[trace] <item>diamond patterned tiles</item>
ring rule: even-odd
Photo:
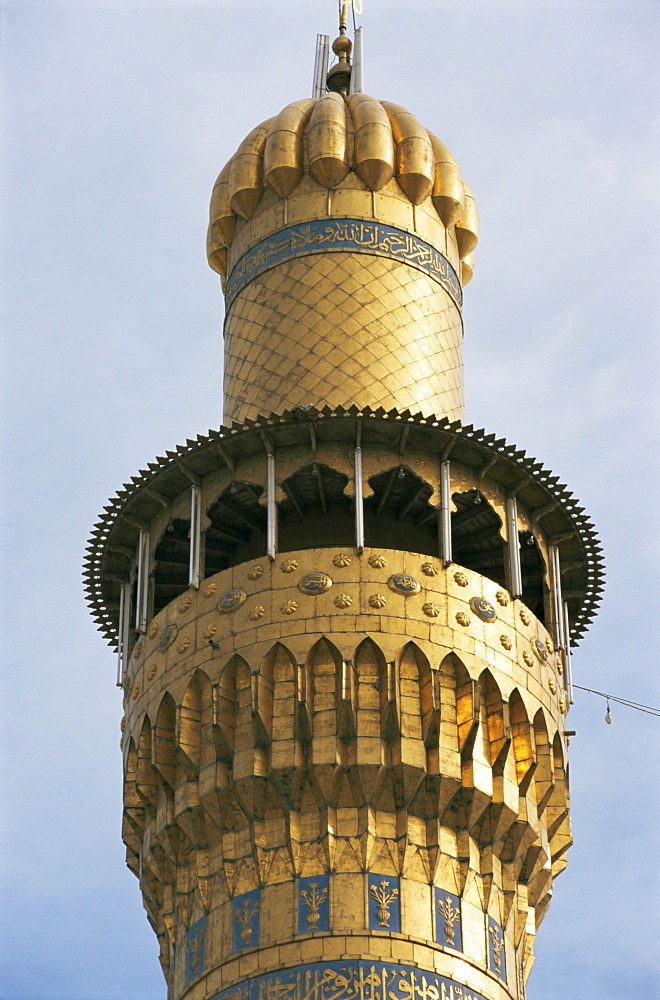
[[[460,312],[441,286],[421,272],[402,263],[378,257],[343,252],[313,255],[285,262],[258,276],[238,295],[228,314],[225,329],[225,424],[298,405],[365,406],[405,409],[457,419],[463,416],[462,328]]]

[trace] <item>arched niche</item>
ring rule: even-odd
[[[266,548],[266,513],[259,501],[264,488],[256,484],[237,480],[230,483],[209,506],[206,513],[210,523],[204,533],[204,576],[207,577],[244,561],[264,556]]]
[[[434,488],[402,463],[369,478],[372,495],[365,500],[365,541],[368,546],[372,546],[406,550],[434,556],[438,555],[438,510],[428,503]]]
[[[161,701],[156,718],[154,738],[154,764],[156,771],[165,786],[174,789],[176,760],[175,753],[175,726],[176,708],[174,700],[167,691]]]
[[[522,794],[525,794],[535,770],[535,751],[533,733],[522,698],[518,690],[514,689],[509,700],[509,712],[516,776]]]
[[[202,671],[197,669],[189,682],[183,696],[179,714],[179,727],[178,742],[182,758],[188,777],[195,778],[201,766],[208,761],[211,738],[212,708],[212,692],[210,678]]]
[[[152,816],[155,812],[157,803],[158,785],[157,775],[152,765],[153,741],[152,727],[149,717],[145,715],[141,729],[138,743],[137,772],[137,791],[140,798]]]
[[[153,591],[154,615],[159,613],[164,607],[188,589],[190,568],[190,519],[175,518],[169,521],[156,546],[154,553]]]
[[[279,503],[278,514],[278,546],[281,553],[304,547],[315,547],[349,545],[354,545],[355,530],[351,499],[344,493],[348,482],[347,476],[325,464],[314,462],[301,467],[280,484],[286,498]]]
[[[456,509],[451,515],[452,557],[453,561],[492,580],[504,588],[507,586],[505,563],[505,543],[501,534],[502,522],[495,510],[479,490],[473,489],[460,493],[453,493],[453,499]]]

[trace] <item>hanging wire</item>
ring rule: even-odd
[[[588,693],[592,693],[606,699],[607,705],[606,722],[611,723],[612,719],[609,702],[614,702],[625,706],[654,716],[660,718],[660,709],[626,699],[621,698],[576,684],[572,686]]]

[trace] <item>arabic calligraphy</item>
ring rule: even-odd
[[[419,269],[441,284],[460,308],[462,301],[462,289],[457,275],[450,263],[437,249],[410,233],[380,223],[347,219],[317,221],[291,227],[271,235],[247,251],[237,262],[228,279],[225,292],[227,311],[240,291],[260,273],[286,260],[312,253],[341,251],[369,253],[401,261]]]
[[[392,963],[355,961],[347,963],[339,962],[320,963],[286,970],[278,973],[261,975],[241,983],[241,1000],[485,1000],[483,995],[446,977],[431,972]],[[233,986],[215,995],[211,1000],[233,1000],[237,987]]]

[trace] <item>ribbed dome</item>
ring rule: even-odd
[[[295,101],[251,131],[219,174],[211,198],[208,252],[210,265],[224,277],[227,269],[227,249],[232,243],[237,217],[251,220],[267,187],[282,199],[291,197],[306,173],[324,189],[336,189],[352,170],[370,191],[379,191],[394,178],[407,199],[416,206],[430,199],[444,227],[454,232],[461,263],[461,280],[464,285],[473,274],[473,251],[478,241],[478,218],[475,201],[450,150],[433,134],[427,131],[414,115],[398,105],[355,93],[345,99],[337,93],[328,93],[320,98]]]

